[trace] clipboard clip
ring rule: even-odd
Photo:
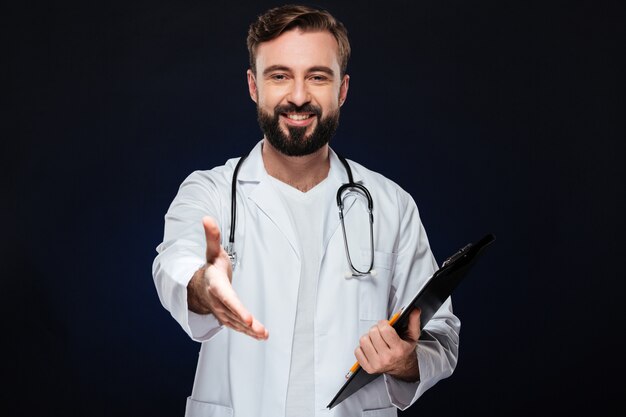
[[[466,251],[473,246],[471,243],[465,246],[458,251],[456,253],[449,257],[443,262],[441,266],[442,268],[451,263],[455,261],[465,254]]]

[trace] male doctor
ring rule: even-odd
[[[328,145],[338,124],[340,107],[346,102],[350,79],[346,72],[350,48],[345,27],[326,11],[293,5],[268,10],[251,25],[247,40],[251,63],[247,75],[250,97],[256,103],[259,123],[264,135],[234,174],[239,157],[211,170],[194,172],[183,182],[166,215],[164,236],[153,265],[154,281],[162,304],[201,347],[193,390],[187,401],[186,416],[276,417],[281,416],[396,416],[438,381],[452,374],[457,361],[460,323],[448,300],[420,334],[420,311],[412,312],[407,333],[399,336],[386,320],[407,303],[437,268],[414,201],[400,186],[350,160],[347,169]],[[355,360],[368,372],[385,374],[332,409],[327,408]],[[336,192],[348,179],[348,167],[356,183],[368,188],[373,202],[373,252],[371,246],[368,207],[363,191],[343,193],[345,236],[337,213]],[[234,263],[225,250],[231,227],[235,227]],[[230,211],[235,196],[236,216]]]

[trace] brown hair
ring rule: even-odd
[[[279,37],[282,33],[298,28],[304,31],[328,31],[334,36],[338,43],[339,49],[339,60],[341,76],[345,75],[350,54],[350,46],[345,26],[327,11],[302,5],[286,5],[273,8],[258,17],[256,21],[250,25],[247,40],[247,45],[249,53],[250,67],[256,74],[256,51],[259,44]]]

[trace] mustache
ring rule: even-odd
[[[288,113],[308,113],[315,114],[321,120],[322,111],[320,107],[313,105],[309,103],[306,103],[301,106],[297,106],[293,104],[279,105],[274,108],[275,117],[278,117],[279,114]]]

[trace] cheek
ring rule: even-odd
[[[267,109],[273,110],[280,102],[280,95],[275,91],[266,91],[261,92],[260,90],[257,97],[257,102],[260,107]]]
[[[332,89],[332,91],[329,91],[324,94],[323,98],[319,98],[324,101],[323,102],[325,107],[332,109],[336,109],[339,105],[340,97],[340,91],[337,87],[337,89]]]
[[[339,98],[335,96],[327,98],[324,102],[320,102],[323,112],[326,115],[335,111],[339,108]]]

